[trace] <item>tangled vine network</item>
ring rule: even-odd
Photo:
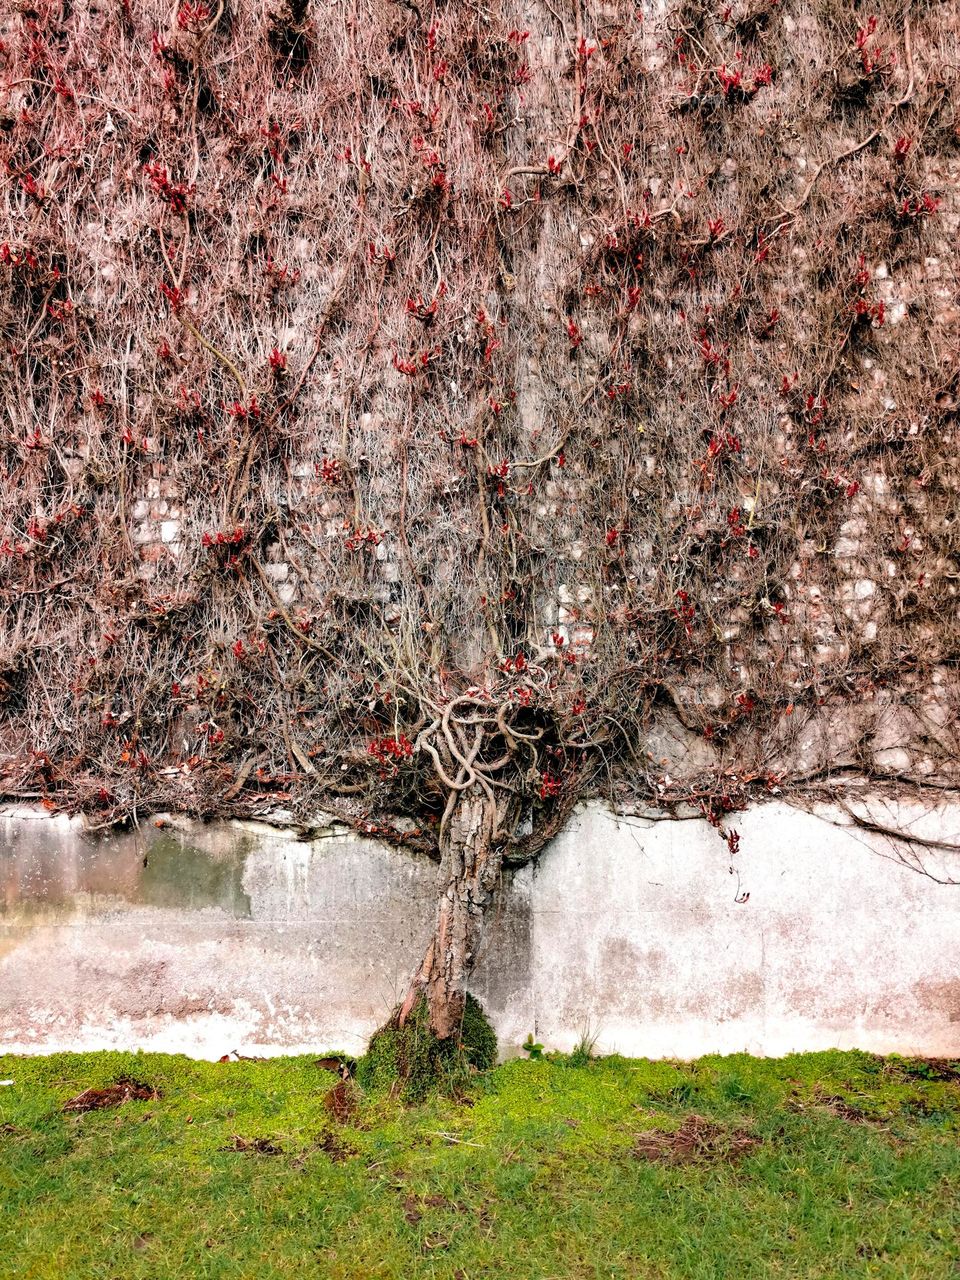
[[[0,784],[4,794],[85,812],[104,825],[169,806],[202,814],[329,811],[432,852],[464,793],[483,797],[487,836],[518,858],[540,845],[586,791],[701,809],[718,828],[751,790],[785,789],[849,767],[946,786],[954,779],[958,597],[958,26],[953,5],[926,0],[682,0],[676,7],[583,0],[337,0],[15,0],[0,21],[0,363],[3,403],[0,557]],[[891,714],[917,751],[904,762],[883,735]]]

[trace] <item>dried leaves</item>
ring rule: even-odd
[[[97,1110],[117,1107],[130,1100],[149,1101],[160,1099],[161,1093],[154,1087],[127,1076],[121,1076],[114,1084],[103,1087],[90,1087],[65,1103],[62,1108],[62,1112],[84,1113]]]

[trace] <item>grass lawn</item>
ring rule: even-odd
[[[514,1061],[475,1078],[467,1096],[411,1106],[370,1094],[324,1103],[337,1079],[306,1057],[210,1065],[162,1055],[91,1054],[28,1059],[0,1056],[0,1119],[0,1277],[165,1280],[171,1277],[500,1278],[743,1280],[747,1277],[899,1277],[903,1280],[958,1280],[960,1269],[960,1078],[948,1066],[833,1052],[774,1060],[728,1057],[681,1064],[626,1059]],[[60,1110],[76,1094],[124,1076],[149,1084],[160,1096],[81,1114]]]

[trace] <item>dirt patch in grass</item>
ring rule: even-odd
[[[935,1058],[928,1059],[914,1059],[892,1062],[887,1069],[890,1074],[905,1079],[927,1081],[960,1083],[960,1061]]]
[[[811,1100],[805,1100],[795,1093],[786,1102],[787,1109],[794,1114],[804,1114],[812,1108],[828,1112],[832,1115],[851,1124],[883,1125],[888,1117],[868,1111],[841,1095],[827,1092],[818,1088],[814,1092]]]
[[[69,1113],[84,1113],[96,1110],[112,1108],[131,1100],[158,1100],[162,1094],[151,1085],[123,1075],[113,1084],[98,1088],[90,1087],[63,1104],[62,1111]]]
[[[412,1227],[418,1227],[424,1218],[426,1209],[435,1209],[453,1211],[463,1215],[469,1212],[465,1205],[452,1202],[442,1195],[418,1196],[410,1192],[404,1198],[402,1207],[405,1222]],[[418,1245],[420,1254],[424,1255],[448,1249],[452,1242],[452,1234],[447,1233],[434,1232],[423,1236]]]
[[[356,1148],[342,1141],[335,1135],[331,1133],[323,1133],[317,1140],[315,1145],[317,1150],[327,1155],[331,1162],[338,1164],[358,1155]]]
[[[403,1209],[405,1221],[410,1225],[415,1226],[421,1221],[423,1214],[420,1208],[418,1200],[414,1194],[410,1193],[405,1198],[403,1205]]]
[[[433,1194],[425,1196],[418,1196],[412,1193],[407,1193],[403,1203],[404,1217],[409,1224],[415,1225],[424,1217],[424,1210],[428,1209],[452,1211],[461,1214],[466,1214],[470,1211],[464,1203],[452,1201],[440,1194]]]
[[[685,1118],[679,1129],[672,1131],[657,1129],[645,1131],[636,1136],[632,1154],[638,1159],[677,1165],[719,1161],[737,1163],[761,1145],[761,1139],[743,1129],[728,1129],[694,1113]]]
[[[840,1096],[817,1092],[816,1099],[818,1105],[828,1110],[834,1115],[851,1123],[876,1123],[878,1119]]]
[[[358,1108],[357,1088],[350,1080],[342,1080],[326,1094],[323,1100],[323,1107],[337,1123],[343,1125],[349,1123],[356,1115]]]
[[[235,1152],[275,1156],[283,1154],[283,1148],[271,1139],[262,1137],[247,1139],[235,1134],[228,1145],[218,1149],[224,1152]]]
[[[884,1128],[894,1114],[925,1117],[937,1113],[940,1109],[917,1092],[908,1097],[891,1098],[889,1106],[872,1109],[866,1108],[840,1095],[829,1093],[818,1089],[813,1096],[815,1105],[852,1124],[861,1124]],[[792,1110],[804,1111],[803,1104],[790,1106]],[[873,1100],[866,1098],[868,1104]],[[881,1103],[879,1097],[875,1103]]]

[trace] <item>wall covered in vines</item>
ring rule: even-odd
[[[862,774],[927,787],[955,780],[958,636],[958,27],[955,7],[926,0],[684,0],[679,4],[245,0],[160,5],[153,0],[19,0],[0,25],[0,372],[4,420],[0,442],[0,781],[4,794],[86,809],[105,823],[167,805],[203,813],[329,807],[428,845],[450,784],[476,764],[512,803],[517,832],[550,830],[583,792],[702,808],[718,826],[752,788],[771,793]]]

